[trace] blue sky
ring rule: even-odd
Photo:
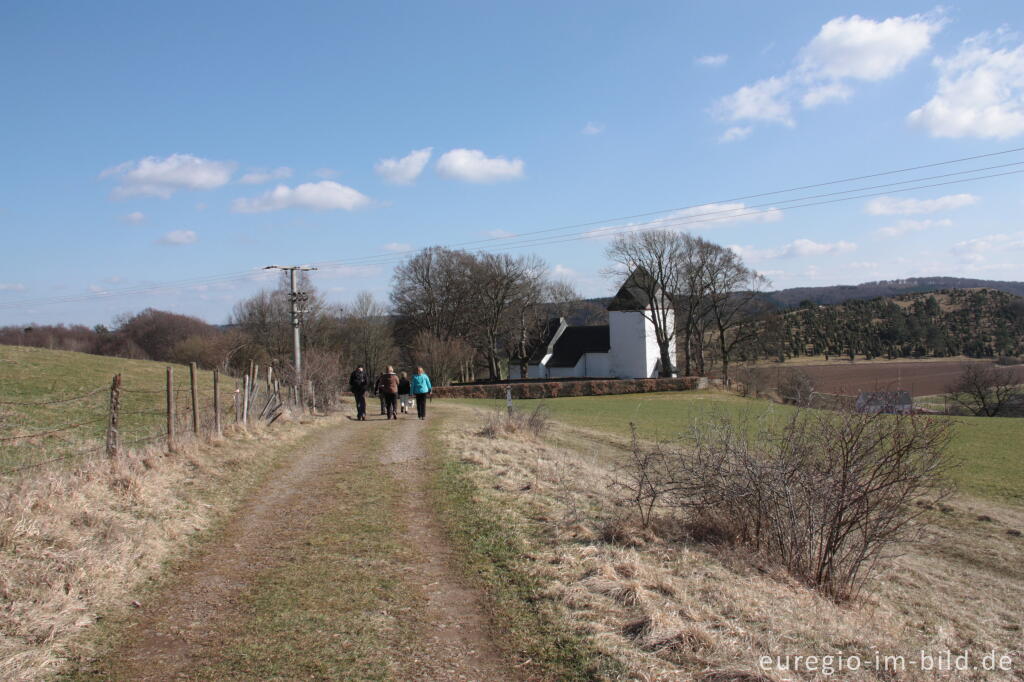
[[[582,223],[615,228],[654,219],[734,247],[777,288],[932,275],[1024,280],[1023,175],[1012,175],[872,197],[798,209],[781,202],[800,196],[1024,161],[1022,152],[798,193],[728,202],[729,198],[1024,147],[1024,2],[1008,1],[949,4],[884,2],[756,3],[745,2],[293,3],[4,3],[0,10],[2,80],[0,194],[3,261],[0,277],[0,324],[57,322],[108,323],[119,313],[154,306],[225,322],[234,302],[265,283],[253,270],[269,263],[326,263],[314,279],[333,301],[343,302],[365,289],[386,297],[394,261],[405,249],[499,238],[480,245],[511,249],[518,234]],[[604,231],[582,236],[583,227],[548,234],[590,237],[514,250],[537,253],[586,295],[604,295],[614,284],[602,279]],[[664,210],[650,218],[603,222],[612,218]],[[153,291],[150,286],[196,278],[196,282]],[[148,289],[141,295],[110,295],[128,288]],[[973,175],[1021,170],[1019,165]]]

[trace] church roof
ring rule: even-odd
[[[546,366],[550,367],[574,367],[582,356],[586,353],[607,353],[610,349],[610,334],[608,325],[590,325],[586,326],[573,326],[567,327],[556,341],[553,354]]]
[[[652,277],[644,268],[638,268],[633,271],[620,288],[618,292],[608,305],[606,310],[613,311],[644,311],[650,306],[651,299],[647,292],[651,290]]]

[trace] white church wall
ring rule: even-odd
[[[577,371],[577,368],[581,366],[581,362],[574,367],[554,367],[548,368],[549,376],[551,378],[570,378],[580,376]]]
[[[606,377],[611,376],[610,361],[610,353],[588,353],[583,355],[580,362],[577,367],[581,369],[579,376],[592,377]]]
[[[641,311],[609,311],[610,359],[610,374],[618,378],[640,378],[649,376],[648,369],[646,329],[649,324]]]

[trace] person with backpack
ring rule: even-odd
[[[411,391],[410,381],[407,373],[403,371],[400,375],[398,391],[400,412],[406,415],[409,411],[409,407]]]
[[[412,378],[410,384],[411,392],[414,397],[416,402],[418,418],[424,421],[426,414],[426,401],[432,390],[431,382],[423,367],[417,367],[416,373]]]
[[[399,388],[399,379],[392,366],[388,366],[384,374],[382,375],[381,392],[384,398],[386,412],[388,421],[392,419],[397,420],[397,399]]]
[[[363,367],[359,365],[356,370],[351,373],[349,383],[350,389],[355,399],[357,410],[357,420],[366,421],[366,405],[365,394],[369,384],[369,378]]]
[[[386,412],[385,397],[383,389],[385,380],[385,373],[381,373],[377,378],[374,385],[374,392],[380,400],[380,414],[385,416]]]

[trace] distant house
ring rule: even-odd
[[[857,413],[874,414],[911,414],[913,410],[913,401],[909,391],[901,390],[891,391],[860,392],[856,401],[855,406]]]
[[[528,360],[528,378],[604,377],[627,378],[647,378],[659,376],[661,369],[660,352],[653,324],[650,319],[651,301],[640,278],[650,276],[642,271],[636,271],[629,276],[608,306],[609,325],[569,326],[563,318],[552,319],[548,324],[541,342]],[[514,362],[510,368],[510,379],[520,379],[520,366]],[[672,324],[672,312],[668,311],[669,324]],[[671,359],[675,364],[674,349]]]

